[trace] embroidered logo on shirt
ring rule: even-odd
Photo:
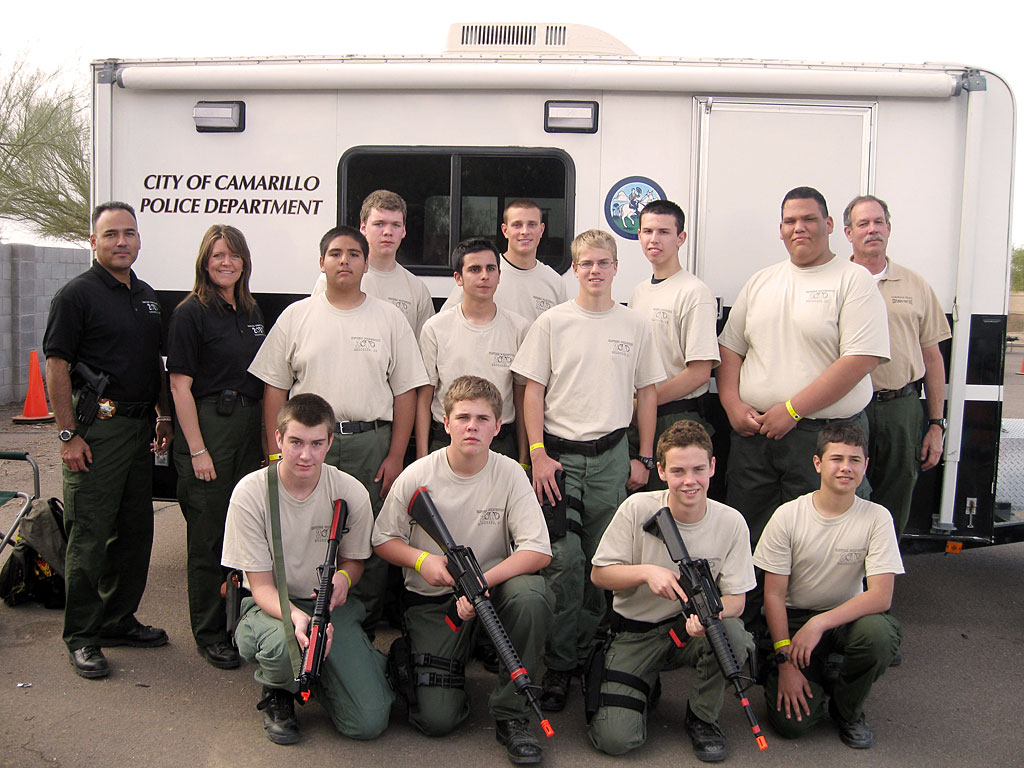
[[[247,326],[250,329],[254,336],[265,336],[265,331],[263,324],[251,324]]]
[[[484,509],[477,509],[478,519],[478,525],[495,525],[499,524],[502,518],[504,511],[503,507],[492,507]]]
[[[491,363],[492,367],[503,368],[510,368],[515,356],[514,353],[498,352],[490,351]]]
[[[866,554],[866,549],[848,549],[836,548],[835,552],[838,556],[838,563],[842,565],[858,565],[864,562]]]
[[[548,299],[540,297],[535,296],[533,297],[536,309],[540,312],[544,312],[554,306],[554,302]]]
[[[328,540],[329,530],[329,526],[312,525],[310,529],[313,536],[314,543],[323,543]]]
[[[353,351],[358,352],[377,352],[381,341],[379,338],[361,337],[351,337],[354,344]]]
[[[913,297],[909,296],[894,296],[896,295],[890,297],[891,304],[900,304],[913,305]]]
[[[814,290],[807,290],[805,293],[805,301],[809,303],[830,303],[833,299],[835,295],[835,289],[816,289]]]
[[[629,341],[610,339],[608,341],[611,347],[612,354],[622,356],[629,356],[631,352],[634,343]]]
[[[146,307],[147,311],[152,314],[160,314],[160,305],[158,302],[147,300],[142,300],[141,304]]]
[[[671,319],[671,310],[660,308],[653,308],[651,312],[651,318],[653,322],[662,323],[668,323]]]
[[[402,299],[393,297],[388,297],[388,301],[404,313],[408,312],[412,302]]]

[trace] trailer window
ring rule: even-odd
[[[540,204],[546,229],[537,257],[562,273],[570,263],[568,247],[572,237],[574,178],[574,168],[568,155],[557,149],[377,147],[360,147],[347,151],[339,165],[339,223],[358,224],[362,200],[375,189],[387,188],[403,196],[408,208],[406,235],[398,253],[398,261],[418,274],[450,275],[449,253],[460,240],[469,237],[490,237],[502,251],[508,246],[500,231],[505,204],[516,198],[527,197]]]

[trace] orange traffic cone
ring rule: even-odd
[[[36,423],[54,421],[54,414],[48,410],[37,351],[33,349],[30,353],[29,385],[22,416],[12,416],[12,421],[20,423]]]
[[[1021,370],[1017,372],[1019,376],[1020,375],[1024,375],[1024,360],[1022,360]]]

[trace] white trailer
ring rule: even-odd
[[[841,232],[841,209],[856,194],[873,193],[888,200],[895,223],[889,253],[928,277],[952,322],[954,339],[942,347],[948,366],[948,429],[944,466],[920,478],[908,534],[987,543],[1024,537],[1024,520],[996,521],[995,504],[1008,286],[1015,105],[1008,85],[992,72],[948,63],[912,65],[641,57],[599,30],[573,25],[453,25],[444,54],[431,56],[365,56],[98,61],[93,63],[93,200],[123,199],[137,206],[144,247],[137,271],[159,290],[168,309],[192,286],[194,256],[202,234],[212,222],[232,223],[246,233],[254,258],[252,287],[269,318],[310,290],[318,273],[317,240],[335,223],[357,223],[359,202],[373,188],[392,188],[410,203],[408,234],[398,258],[425,279],[440,302],[452,286],[448,255],[458,239],[490,235],[503,247],[499,224],[505,201],[526,195],[541,202],[547,227],[540,257],[564,273],[573,234],[595,226],[618,235],[621,261],[614,294],[620,301],[650,272],[635,240],[636,212],[652,196],[679,202],[688,214],[685,265],[716,292],[725,317],[743,282],[757,269],[787,257],[777,237],[780,199],[792,186],[809,185],[822,190],[838,223],[831,248],[844,257],[850,250]]]

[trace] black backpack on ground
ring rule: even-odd
[[[64,564],[66,555],[67,539],[64,527],[63,508],[61,502],[55,498],[33,501],[31,509],[21,523],[12,552],[0,570],[0,597],[11,607],[33,600],[42,603],[46,608],[61,609],[65,604]]]

